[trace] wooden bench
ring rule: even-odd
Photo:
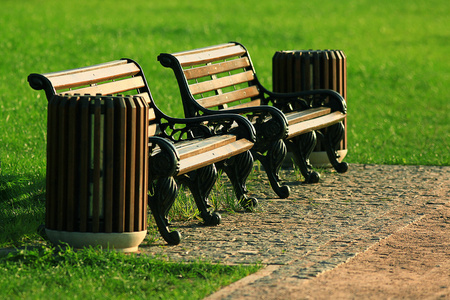
[[[274,93],[263,87],[258,80],[248,52],[244,46],[238,43],[229,43],[170,54],[162,53],[157,57],[160,63],[174,71],[182,97],[185,116],[211,115],[226,112],[244,115],[253,123],[257,133],[257,142],[251,151],[254,157],[260,161],[266,171],[272,187],[276,194],[282,198],[289,197],[289,187],[280,185],[278,173],[287,152],[286,146],[293,155],[295,162],[301,170],[306,182],[318,182],[320,175],[309,165],[309,156],[316,144],[318,135],[324,142],[328,157],[334,168],[341,173],[347,171],[348,165],[344,162],[339,162],[335,147],[342,139],[345,132],[343,121],[346,116],[346,103],[340,94],[331,90],[316,90],[292,93]]]
[[[181,119],[167,116],[155,105],[143,71],[135,61],[128,59],[120,60],[76,69],[44,74],[30,74],[28,80],[31,87],[37,90],[44,90],[49,101],[61,94],[80,95],[110,95],[127,94],[124,98],[145,103],[147,119],[148,165],[148,202],[161,235],[170,244],[179,244],[181,235],[176,231],[170,232],[167,216],[178,192],[177,181],[187,186],[191,191],[206,226],[220,224],[220,214],[209,211],[208,195],[217,178],[216,166],[224,169],[232,182],[236,196],[244,207],[256,205],[256,199],[248,197],[245,182],[253,165],[253,159],[249,151],[255,140],[255,130],[246,118],[232,114],[228,114]],[[77,97],[83,100],[83,96]]]

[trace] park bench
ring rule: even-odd
[[[278,173],[288,149],[293,155],[294,161],[298,166],[307,183],[318,182],[320,175],[309,165],[309,157],[317,142],[317,136],[323,141],[331,164],[340,173],[347,171],[348,165],[344,162],[339,162],[336,147],[346,132],[342,121],[346,118],[346,103],[340,94],[332,90],[323,89],[291,93],[274,93],[263,87],[258,80],[248,52],[244,46],[238,43],[230,43],[174,53],[161,53],[157,58],[163,66],[173,69],[180,90],[186,117],[209,115],[226,112],[244,115],[253,123],[257,134],[257,140],[251,151],[254,157],[260,161],[264,168],[275,193],[282,198],[289,197],[289,187],[281,185]]]
[[[236,196],[244,207],[256,205],[256,199],[248,197],[245,182],[253,166],[253,158],[248,150],[253,146],[255,139],[255,130],[246,118],[232,114],[227,114],[189,118],[173,118],[164,114],[155,104],[142,69],[134,60],[122,59],[97,65],[46,74],[30,74],[28,80],[31,87],[37,90],[44,90],[49,103],[56,102],[55,98],[64,96],[75,98],[74,103],[87,97],[107,100],[108,96],[137,107],[145,105],[145,133],[148,162],[147,176],[148,180],[148,202],[160,233],[169,244],[179,244],[181,235],[176,231],[170,231],[167,216],[170,209],[175,200],[178,190],[177,182],[187,186],[192,193],[205,225],[216,225],[220,223],[220,214],[210,211],[208,196],[217,178],[217,167],[224,169],[233,184]],[[75,142],[69,146],[62,144],[62,148],[49,149],[49,159],[62,157],[64,149],[77,146]],[[129,117],[126,122],[135,122],[135,118]],[[118,125],[110,122],[104,127]],[[77,153],[84,149],[69,150]],[[106,104],[100,108],[107,111]],[[52,170],[48,170],[47,174],[52,174]],[[122,129],[118,128],[114,135]],[[96,171],[86,170],[91,173]],[[116,144],[110,144],[112,148]],[[72,166],[77,163],[71,162]],[[76,120],[76,116],[71,117]]]

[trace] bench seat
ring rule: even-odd
[[[247,116],[257,131],[257,142],[251,150],[252,155],[263,165],[273,189],[280,198],[289,197],[289,187],[281,184],[278,173],[288,149],[293,155],[294,159],[307,183],[318,182],[320,175],[309,165],[309,157],[319,138],[323,141],[331,164],[339,172],[346,172],[349,166],[344,162],[339,162],[336,148],[342,139],[345,132],[343,120],[346,116],[346,104],[341,95],[333,90],[315,90],[291,93],[274,93],[262,86],[258,79],[248,51],[242,44],[232,42],[218,45],[172,53],[161,53],[157,58],[163,66],[173,69],[182,98],[185,116],[212,115],[225,112]]]

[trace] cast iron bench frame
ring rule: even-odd
[[[28,79],[31,88],[45,91],[48,102],[56,95],[112,95],[130,97],[138,97],[148,105],[148,202],[160,233],[168,244],[179,244],[181,236],[177,231],[170,231],[167,215],[175,200],[178,190],[177,181],[187,186],[192,193],[205,225],[216,225],[220,223],[220,215],[216,212],[210,212],[208,196],[217,178],[217,167],[223,169],[230,178],[237,198],[243,207],[255,206],[258,200],[248,197],[245,182],[253,166],[253,159],[249,150],[255,143],[255,129],[246,118],[232,114],[226,114],[188,118],[173,118],[163,113],[155,104],[142,69],[137,63],[129,58],[75,69],[43,74],[29,74]]]
[[[347,163],[338,161],[337,147],[346,132],[342,121],[346,118],[346,102],[340,94],[332,90],[315,90],[291,93],[274,93],[263,87],[258,79],[247,49],[241,44],[234,42],[174,53],[161,53],[157,60],[164,66],[172,69],[176,77],[183,102],[185,116],[190,117],[202,115],[212,115],[225,112],[245,115],[253,124],[257,133],[257,141],[251,151],[254,157],[262,163],[274,191],[280,198],[289,197],[289,187],[281,185],[278,173],[288,149],[293,155],[294,161],[299,168],[307,183],[319,182],[320,175],[313,170],[309,162],[309,157],[317,142],[317,136],[324,141],[328,157],[333,167],[340,173],[346,172],[348,168]]]

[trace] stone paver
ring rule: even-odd
[[[277,199],[275,194],[271,191],[263,173],[257,173],[248,184],[248,188],[258,198],[260,205],[256,212],[222,213],[222,224],[215,227],[205,227],[200,225],[198,221],[184,222],[174,222],[174,226],[178,228],[182,235],[181,245],[168,246],[162,241],[144,243],[140,248],[142,254],[162,256],[175,261],[192,261],[203,260],[228,264],[243,264],[262,263],[267,267],[235,285],[250,285],[249,294],[256,287],[261,287],[260,291],[270,291],[270,287],[285,282],[296,282],[314,277],[321,272],[334,268],[407,225],[449,201],[450,167],[358,165],[351,165],[347,174],[338,174],[327,171],[322,173],[322,180],[319,184],[305,185],[296,181],[297,175],[292,171],[283,171],[282,176],[291,186],[291,196],[287,199]],[[233,300],[235,296],[252,298],[240,289],[234,289],[225,293],[220,291],[209,298]]]

